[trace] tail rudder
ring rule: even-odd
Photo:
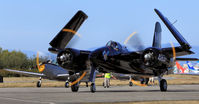
[[[159,22],[156,22],[155,27],[154,34],[152,47],[161,48],[161,33],[162,31],[161,26]]]

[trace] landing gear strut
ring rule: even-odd
[[[38,82],[37,81],[37,86],[38,88],[42,86],[41,85],[42,81],[40,80],[42,79],[41,76]]]
[[[96,76],[95,69],[94,67],[90,67],[93,68],[91,70],[90,79],[91,83],[90,90],[92,93],[96,92],[95,79]]]

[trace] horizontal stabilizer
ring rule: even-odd
[[[176,61],[198,61],[199,59],[197,58],[176,58]]]
[[[69,42],[77,31],[81,25],[87,18],[88,17],[84,12],[80,11],[78,11],[68,23],[56,36],[49,44],[54,48],[60,49],[64,49]]]
[[[159,10],[155,9],[154,9],[157,14],[167,27],[173,35],[175,38],[179,43],[182,47],[183,49],[188,50],[192,47],[189,45],[189,44],[180,33],[173,25]]]

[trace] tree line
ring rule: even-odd
[[[6,68],[20,70],[25,71],[38,72],[36,62],[36,55],[34,55],[31,57],[26,57],[28,56],[24,53],[20,51],[12,50],[14,51],[3,50],[0,46],[0,69],[2,69]],[[0,75],[5,76],[19,76],[19,74],[12,73],[3,71],[4,70],[0,70]],[[42,61],[41,62],[47,61],[48,58],[46,57],[40,57],[38,58]]]

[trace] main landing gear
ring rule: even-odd
[[[133,82],[129,82],[129,86],[132,87],[133,86]]]
[[[38,88],[41,87],[42,80],[41,82],[42,79],[41,76],[38,82],[37,81],[37,86]]]
[[[133,76],[129,76],[129,86],[132,87],[133,86],[132,77]]]
[[[91,83],[90,90],[92,93],[96,92],[96,88],[95,83]]]
[[[94,67],[90,67],[93,68],[91,70],[90,79],[91,83],[90,90],[92,93],[96,92],[95,79],[96,76],[95,69]]]
[[[67,80],[65,83],[65,88],[69,88],[69,82]]]
[[[79,82],[71,86],[72,93],[73,92],[78,92],[79,86]]]
[[[76,84],[71,85],[71,91],[74,92],[78,92],[79,88],[79,84],[81,83],[77,82]],[[72,76],[74,77],[70,77],[70,81],[73,82],[77,80],[78,78],[78,76]],[[69,85],[68,84],[68,86],[69,86]]]
[[[164,92],[167,91],[167,81],[166,80],[161,78],[161,77],[158,78],[159,80],[160,91]]]
[[[68,77],[65,83],[65,88],[69,88],[69,81],[70,77]]]

